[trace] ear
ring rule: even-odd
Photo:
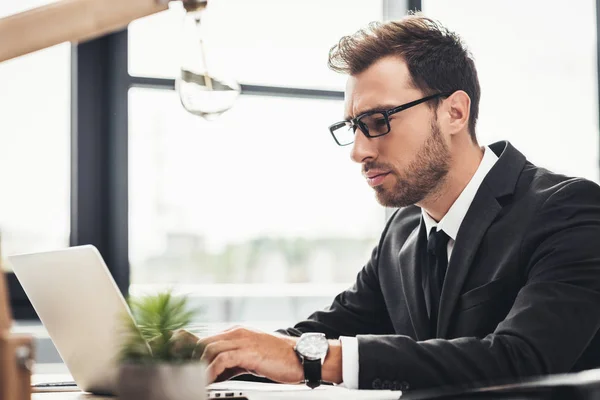
[[[450,96],[444,100],[439,110],[443,113],[437,117],[442,119],[440,122],[444,124],[445,131],[453,135],[464,131],[468,133],[468,124],[470,113],[470,109],[471,101],[469,95],[465,92],[461,90],[456,91]]]

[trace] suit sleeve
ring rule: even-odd
[[[292,328],[277,331],[281,333],[297,337],[306,332],[318,332],[325,333],[328,339],[336,339],[342,336],[354,336],[367,333],[384,334],[393,332],[391,321],[386,308],[380,286],[377,270],[380,246],[377,246],[373,251],[370,259],[358,274],[355,283],[347,290],[337,295],[330,306],[322,311],[318,311],[309,316],[307,320],[298,323]],[[392,215],[382,235],[383,240],[393,218]]]
[[[483,338],[466,337],[449,340],[436,339],[418,342],[409,337],[396,335],[358,335],[360,365],[359,374],[359,388],[372,389],[376,380],[401,380],[406,388],[417,389],[477,382],[492,382],[538,375],[567,372],[571,370],[600,328],[600,218],[600,187],[586,180],[572,180],[565,183],[542,203],[526,234],[521,253],[528,256],[520,262],[526,267],[526,285],[520,290],[508,315],[497,327],[493,333]]]

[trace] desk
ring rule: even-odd
[[[252,392],[248,393],[248,400],[274,400],[278,399],[291,400],[312,400],[337,400],[341,399],[348,400],[397,400],[400,396],[400,392],[382,391],[375,391],[371,390],[367,391],[348,390],[339,388],[318,391],[304,392],[306,391],[290,392]],[[31,400],[119,400],[114,397],[95,396],[88,394],[77,392],[68,392],[62,393],[57,392],[53,393],[34,393]]]
[[[307,391],[289,391],[275,392],[249,391],[245,392],[249,400],[274,400],[278,399],[291,400],[302,400],[306,399],[311,400],[326,400],[333,399],[337,400],[341,399],[348,400],[397,400],[400,396],[402,392],[363,390],[365,391],[349,390],[344,388],[327,386],[319,389]],[[46,393],[34,393],[31,400],[119,400],[113,397],[96,396],[79,392],[50,392]]]
[[[397,400],[401,395],[400,391],[383,390],[379,391],[367,390],[351,390],[338,386],[323,385],[316,389],[312,390],[303,385],[294,386],[290,385],[265,384],[255,382],[232,381],[213,384],[213,389],[241,391],[245,393],[250,400],[273,400],[277,399],[294,400],[312,399],[317,400],[339,399],[350,400],[369,400],[373,399],[390,400]],[[74,380],[64,365],[38,365],[34,367],[34,372],[31,383],[60,382],[70,382]],[[43,393],[33,393],[32,400],[119,400],[115,397],[97,396],[80,392],[45,392]]]
[[[406,393],[406,400],[434,400],[465,399],[480,400],[485,398],[489,400],[496,399],[567,399],[598,400],[600,396],[600,369],[596,369],[577,373],[563,374],[534,378],[518,383],[470,389],[437,389]],[[245,392],[250,400],[273,400],[277,399],[292,400],[312,399],[317,400],[333,399],[356,400],[373,400],[378,399],[385,400],[400,399],[401,392],[370,390],[359,391],[346,389],[341,387],[323,386],[317,389],[308,391],[304,390],[276,392],[250,391]],[[32,396],[32,400],[119,400],[111,397],[94,396],[78,392],[62,393],[37,393]]]

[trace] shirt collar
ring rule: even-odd
[[[455,241],[461,224],[481,184],[498,159],[496,155],[487,145],[484,149],[484,154],[479,166],[475,173],[467,185],[442,219],[438,223],[422,208],[422,214],[428,236],[433,227],[437,227],[437,231],[442,230],[453,240]]]

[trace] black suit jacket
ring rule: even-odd
[[[359,273],[354,286],[337,296],[329,308],[312,314],[308,319],[285,331],[293,336],[306,332],[323,332],[330,338],[357,336],[359,348],[359,387],[363,389],[378,388],[417,389],[476,382],[486,382],[600,367],[600,186],[587,180],[562,176],[532,165],[509,142],[499,142],[489,146],[500,158],[483,181],[460,227],[449,263],[441,297],[437,335],[431,337],[422,286],[419,255],[424,244],[418,237],[423,226],[420,208],[413,206],[400,209],[391,217],[371,258]]]

